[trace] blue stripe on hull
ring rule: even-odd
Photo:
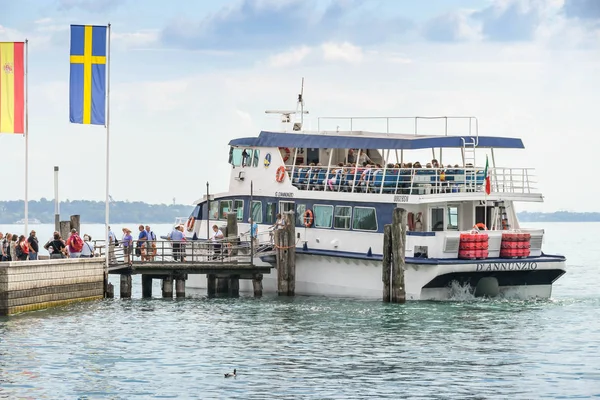
[[[445,265],[457,265],[479,263],[492,263],[496,262],[509,263],[521,263],[525,261],[533,262],[557,262],[566,261],[566,257],[559,255],[543,255],[539,257],[530,257],[518,259],[492,258],[477,260],[449,259],[429,258],[423,258],[405,257],[406,264]],[[335,257],[353,259],[377,261],[382,261],[382,255],[374,253],[371,257],[364,253],[311,249],[305,250],[301,248],[296,248],[296,253],[298,254]]]

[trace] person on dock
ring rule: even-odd
[[[213,225],[212,229],[214,233],[211,239],[214,254],[212,259],[217,259],[221,254],[221,250],[222,246],[221,242],[224,238],[224,236],[221,230],[219,229],[217,225]]]
[[[18,242],[18,236],[17,234],[13,234],[11,240],[11,242],[9,244],[9,249],[10,253],[11,261],[17,261],[16,249]]]
[[[81,253],[80,257],[83,258],[90,258],[94,257],[94,245],[92,241],[92,237],[87,234],[84,234],[83,241],[84,239],[84,244]]]
[[[147,255],[146,249],[147,239],[148,241],[147,233],[144,228],[144,225],[139,225],[138,229],[139,229],[138,241],[136,243],[136,248],[135,252],[137,256],[141,257],[141,260],[144,261],[146,260],[146,253]]]
[[[50,257],[52,259],[66,258],[67,249],[65,244],[61,237],[59,232],[55,231],[52,239],[47,242],[44,246],[45,249],[49,251]]]
[[[7,232],[3,239],[0,242],[0,255],[1,253],[0,261],[11,261],[10,252],[10,243],[12,239],[12,234]]]
[[[67,240],[66,244],[68,248],[70,258],[79,258],[81,254],[83,247],[83,240],[78,234],[77,229],[71,229],[71,234]]]
[[[124,256],[124,260],[127,265],[131,267],[132,265],[132,261],[131,256],[133,245],[133,238],[131,234],[132,231],[128,228],[123,228],[122,231],[123,231],[122,244]]]
[[[154,233],[151,229],[150,226],[146,225],[145,230],[147,234],[146,249],[146,257],[148,261],[154,261],[157,252],[156,241],[156,237]]]
[[[168,236],[168,240],[172,241],[172,256],[174,261],[179,261],[179,260],[183,261],[182,251],[181,250],[183,246],[184,235],[182,227],[180,226],[175,227],[172,231]]]
[[[27,242],[27,238],[23,235],[21,235],[18,240],[18,242],[16,246],[15,245],[15,250],[16,260],[21,261],[25,261],[28,259],[29,253],[29,243]]]
[[[108,226],[109,251],[109,264],[116,264],[115,247],[116,246],[118,246],[118,241],[113,231],[112,231],[110,226]]]
[[[258,246],[258,224],[253,221],[252,218],[249,218],[248,221],[250,225],[250,235],[255,251]]]
[[[32,230],[29,237],[27,241],[29,245],[29,260],[37,260],[38,258],[39,247],[39,243],[34,230]]]

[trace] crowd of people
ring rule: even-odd
[[[62,238],[59,232],[55,231],[52,236],[43,247],[48,252],[51,259],[62,258],[90,258],[95,256],[95,247],[91,236],[85,233],[82,239],[76,229],[72,229],[70,235],[66,240]],[[15,261],[38,260],[40,250],[39,241],[36,235],[36,231],[32,230],[27,238],[23,235],[8,233],[4,234],[0,232],[0,237],[1,261]]]

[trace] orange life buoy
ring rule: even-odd
[[[285,167],[283,166],[281,166],[277,169],[276,174],[276,181],[281,183],[284,179],[285,175]]]
[[[290,159],[291,153],[291,152],[289,148],[287,147],[283,148],[280,148],[280,150],[283,150],[285,154],[284,156],[283,154],[283,161],[285,162]]]
[[[486,225],[482,223],[478,223],[474,225],[473,228],[476,228],[480,230],[488,230],[486,226],[484,226]]]
[[[190,216],[188,220],[186,225],[187,229],[188,232],[192,232],[195,224],[195,217],[191,216]]]
[[[306,227],[311,227],[314,221],[314,217],[313,212],[309,209],[307,209],[304,214],[303,220],[305,228]]]

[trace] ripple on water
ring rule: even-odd
[[[0,397],[63,398],[149,398],[316,398],[534,398],[600,394],[598,298],[573,298],[541,301],[475,300],[464,302],[417,302],[401,306],[371,301],[314,297],[210,299],[197,295],[184,301],[140,300],[109,300],[26,314],[0,321]],[[224,379],[222,373],[238,369],[238,378]]]

